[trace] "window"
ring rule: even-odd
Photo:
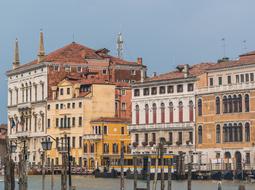
[[[67,119],[67,127],[70,128],[71,126],[71,118],[69,116]]]
[[[183,122],[183,103],[181,102],[179,102],[179,122]]]
[[[234,113],[238,112],[238,99],[236,95],[234,95],[233,98],[233,112],[236,112]]]
[[[193,144],[193,132],[189,132],[189,143],[192,144]]]
[[[154,102],[152,107],[153,113],[153,124],[156,124],[157,122],[157,107],[155,103]]]
[[[64,67],[66,72],[70,72],[71,71],[71,67],[68,65],[67,65]]]
[[[59,104],[57,104],[55,105],[56,109],[59,109]]]
[[[82,102],[79,102],[79,108],[82,108]]]
[[[228,76],[228,78],[227,76],[228,84],[231,84],[231,76]]]
[[[178,132],[178,143],[180,146],[183,142],[182,141],[182,132]]]
[[[88,145],[86,144],[85,143],[83,149],[85,154],[86,153],[88,152]]]
[[[218,77],[218,84],[219,86],[222,85],[222,77]]]
[[[135,134],[135,142],[139,144],[139,134]]]
[[[194,106],[193,101],[189,101],[189,121],[192,122],[194,121],[194,112],[193,109],[194,111]]]
[[[245,112],[249,112],[250,108],[249,103],[249,96],[247,93],[245,96]]]
[[[60,119],[56,118],[56,127],[59,127],[59,120]]]
[[[224,96],[223,99],[223,113],[228,113],[228,101],[226,96]]]
[[[71,105],[70,103],[67,103],[67,108],[69,109]]]
[[[137,104],[135,108],[136,116],[136,123],[138,126],[140,118],[139,117],[139,106]]]
[[[151,89],[151,93],[152,95],[156,95],[157,93],[157,87],[152,87]]]
[[[156,143],[156,133],[152,133],[152,141],[155,145]]]
[[[104,125],[103,130],[104,135],[107,135],[108,131],[107,126],[105,126]]]
[[[198,144],[202,144],[202,126],[199,126],[198,129]]]
[[[241,112],[242,112],[242,95],[238,95],[238,111]]]
[[[245,140],[246,142],[250,142],[250,125],[251,124],[247,123],[245,125]]]
[[[75,148],[75,137],[72,137],[72,148]]]
[[[47,128],[50,128],[51,123],[49,118],[48,120],[47,124]]]
[[[160,86],[160,94],[165,94],[166,93],[165,86]]]
[[[75,117],[72,117],[72,125],[74,128],[75,124]]]
[[[216,143],[220,143],[221,141],[221,130],[220,125],[217,125],[216,128]]]
[[[161,103],[161,123],[165,123],[165,104],[163,103]]]
[[[216,114],[220,114],[220,98],[218,97],[216,97]]]
[[[250,81],[252,81],[253,83],[254,79],[254,73],[250,73]]]
[[[202,99],[198,99],[198,116],[202,116]]]
[[[125,128],[123,127],[121,127],[121,134],[124,135],[125,133]]]
[[[177,85],[177,92],[179,93],[183,92],[183,85]]]
[[[79,127],[83,126],[82,125],[82,117],[79,117]]]
[[[94,153],[95,150],[93,149],[95,148],[93,143],[92,145],[91,143],[90,148],[90,153]]]
[[[126,90],[125,89],[121,89],[120,92],[121,95],[126,95]]]
[[[239,77],[239,75],[236,75],[236,83],[239,83],[240,82]]]
[[[194,90],[194,84],[188,84],[188,92],[190,92]]]
[[[250,164],[250,152],[246,152],[245,159],[245,164]]]
[[[50,110],[50,105],[49,103],[47,109]]]
[[[74,110],[75,106],[75,103],[72,103],[72,107]]]
[[[103,74],[107,74],[107,70],[105,68],[102,72]]]
[[[131,70],[131,75],[136,75],[136,71],[135,70]]]
[[[60,109],[63,109],[64,106],[61,102],[60,107]]]
[[[109,152],[109,144],[105,143],[104,142],[103,149],[103,153],[108,154]]]
[[[147,103],[145,106],[145,124],[149,124],[149,107]]]
[[[134,91],[134,95],[135,97],[140,96],[140,90],[139,89],[135,89]]]
[[[54,65],[54,71],[59,71],[59,66],[58,65]]]
[[[77,68],[77,72],[82,72],[82,67],[78,66]]]
[[[69,96],[70,92],[70,88],[67,88],[67,93]]]
[[[126,110],[126,103],[124,103],[122,102],[121,106],[121,110],[124,111]]]
[[[148,133],[145,133],[144,136],[144,143],[145,141],[148,145]]]
[[[113,153],[116,154],[118,153],[118,144],[114,143],[113,146]]]
[[[170,93],[174,93],[174,86],[168,86],[167,88],[167,92]]]
[[[233,103],[232,98],[230,94],[228,97],[228,113],[232,113],[233,109],[231,108],[233,108],[232,101]]]
[[[60,95],[63,95],[64,93],[64,91],[62,87],[60,90]]]
[[[209,80],[210,82],[210,86],[211,86],[215,85],[213,83],[213,78],[210,78]]]
[[[169,132],[169,138],[168,145],[172,145],[173,143],[173,133],[171,132]]]
[[[149,94],[149,88],[144,88],[143,90],[143,94],[144,96],[148,96]]]
[[[173,103],[171,101],[169,104],[169,122],[172,123],[173,123],[174,111],[173,107]]]
[[[244,81],[244,74],[241,74],[241,83],[245,82]]]
[[[249,73],[245,74],[245,81],[248,82],[249,82],[249,74],[247,74]]]

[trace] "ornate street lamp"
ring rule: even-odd
[[[52,149],[52,143],[54,143],[50,140],[51,139],[46,137],[44,141],[41,142],[42,147],[44,151],[47,151]]]

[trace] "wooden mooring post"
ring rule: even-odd
[[[147,170],[147,190],[150,190],[150,176],[151,172],[150,171],[151,163],[151,159],[152,158],[148,157]]]
[[[168,190],[172,190],[172,158],[169,158],[168,161]]]
[[[54,161],[52,158],[51,163],[51,190],[55,189],[54,188]]]
[[[135,156],[133,156],[133,160],[134,170],[134,180],[133,189],[136,190],[137,190],[137,157]]]
[[[124,190],[124,167],[123,169],[124,165],[124,145],[122,142],[121,149],[120,163],[121,165],[121,175],[120,186],[120,190]]]
[[[160,150],[160,154],[161,168],[161,190],[164,190],[165,188],[164,172],[164,153],[163,144],[160,143],[159,146]]]

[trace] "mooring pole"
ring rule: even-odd
[[[147,171],[147,190],[150,190],[150,171],[151,163],[151,159],[152,158],[148,157]]]
[[[137,190],[137,157],[135,156],[133,157],[134,167],[134,185],[133,183],[134,187],[134,190]]]
[[[44,165],[45,159],[45,152],[43,151],[41,155],[42,161],[41,172],[42,170],[42,190],[45,190],[45,169]]]
[[[54,161],[52,158],[51,165],[51,190],[55,189],[54,188]]]
[[[124,145],[122,142],[121,149],[121,155],[120,159],[121,169],[121,177],[120,186],[120,190],[124,190],[124,167],[123,169],[124,165]]]
[[[158,161],[159,157],[158,159],[159,155],[159,148],[157,148],[156,156],[155,161],[155,170],[154,177],[153,186],[153,190],[156,190],[157,182],[158,168]]]
[[[163,158],[164,154],[163,149],[163,144],[160,144],[160,153],[161,167],[161,190],[164,190],[165,188],[165,186],[164,181],[165,183],[164,178],[164,156]]]
[[[172,158],[169,158],[168,161],[168,190],[172,190]]]

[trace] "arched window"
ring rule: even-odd
[[[139,105],[136,105],[135,109],[136,115],[136,123],[138,126],[140,118],[139,117]]]
[[[250,141],[250,125],[251,124],[247,123],[245,125],[245,141],[248,142]]]
[[[202,144],[202,126],[199,126],[198,129],[198,144]]]
[[[202,114],[202,99],[198,99],[198,115],[201,116]]]
[[[249,96],[247,93],[245,96],[245,112],[249,112],[250,108],[249,103]]]
[[[233,109],[231,108],[233,108],[232,103],[232,98],[229,94],[228,99],[228,113],[232,113]]]
[[[242,95],[239,95],[238,98],[238,112],[242,112]]]
[[[181,102],[179,102],[179,122],[183,122],[183,103]]]
[[[194,121],[194,110],[193,112],[194,108],[193,101],[189,101],[189,121],[192,122]]]
[[[145,106],[145,123],[148,124],[149,124],[149,107],[147,103]]]
[[[219,123],[216,127],[216,143],[220,143],[221,141],[221,129]]]
[[[229,123],[228,128],[228,134],[229,138],[228,136],[229,142],[233,142],[233,128],[231,123]]]
[[[227,124],[224,124],[223,128],[223,132],[224,142],[228,142],[228,129]]]
[[[156,124],[157,122],[157,107],[155,103],[154,102],[152,107],[153,111],[153,124]]]
[[[218,97],[216,97],[216,114],[220,114],[220,98]]]
[[[225,95],[223,98],[223,113],[228,113],[228,107],[227,98]]]
[[[238,112],[238,99],[236,95],[234,95],[233,98],[233,106],[234,104],[233,108],[233,112]]]
[[[165,123],[165,104],[163,103],[161,103],[161,123]]]
[[[172,123],[173,123],[174,111],[173,104],[171,101],[169,104],[169,122]]]
[[[243,134],[242,130],[243,128],[242,123],[239,123],[238,128],[238,141],[241,142],[242,142],[243,138]]]
[[[237,123],[234,123],[233,130],[234,130],[234,134],[233,138],[235,139],[233,139],[235,143],[236,142],[238,141],[238,130]]]

